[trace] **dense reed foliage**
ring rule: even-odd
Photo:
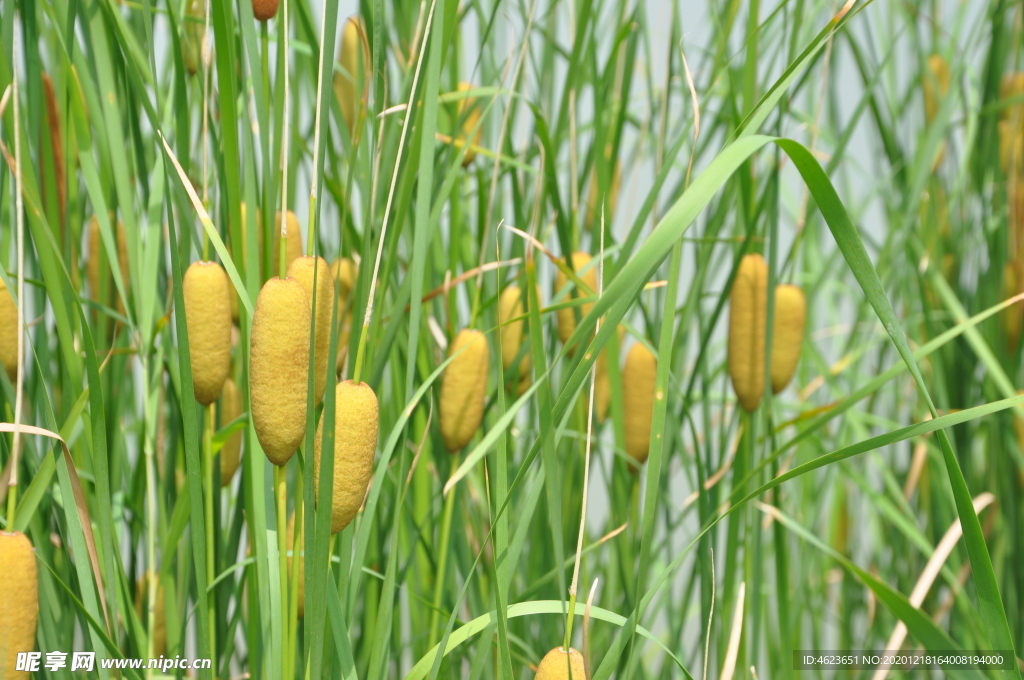
[[[7,0],[0,4],[0,360],[0,569],[0,612],[0,635],[43,652],[87,650],[104,659],[186,656],[213,659],[208,671],[118,670],[119,677],[418,679],[607,678],[793,678],[793,649],[1020,650],[1024,645],[1024,451],[1024,88],[1021,6],[999,0],[909,2],[502,0]],[[962,671],[950,677],[1019,677],[1019,660],[1011,671]],[[116,677],[59,668],[37,677]],[[883,677],[871,670],[814,677]],[[0,638],[0,665],[15,658]]]

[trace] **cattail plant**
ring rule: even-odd
[[[754,411],[759,404],[764,392],[765,364],[765,344],[767,301],[768,265],[760,254],[745,255],[739,265],[730,295],[730,310],[728,340],[728,368],[733,387],[741,406],[748,412]]]
[[[592,257],[584,252],[578,251],[573,253],[571,257],[572,267],[576,274],[589,290],[576,289],[576,297],[582,297],[592,296],[597,287],[597,267],[591,264]],[[563,344],[568,341],[576,327],[576,315],[577,311],[572,305],[557,310],[557,333],[560,340]],[[554,291],[556,295],[565,288],[570,279],[561,269],[557,269],[555,276]],[[585,303],[579,306],[579,314],[583,317],[588,314],[594,303]],[[570,295],[562,299],[564,300],[572,299]]]
[[[23,533],[0,531],[0,593],[0,672],[0,676],[7,680],[27,679],[30,673],[16,670],[18,653],[34,651],[39,609],[37,565],[33,547],[29,539]]]
[[[587,680],[584,658],[576,649],[570,647],[568,653],[560,646],[549,651],[541,661],[537,668],[535,680]]]
[[[379,408],[375,392],[366,384],[347,380],[336,384],[335,397],[334,469],[331,520],[331,533],[337,533],[345,529],[356,515],[363,501],[370,478],[377,443]],[[314,477],[318,491],[324,419],[321,419],[316,436],[314,450]]]
[[[796,285],[784,284],[776,287],[775,296],[771,366],[770,370],[773,393],[777,394],[785,389],[794,375],[801,355],[806,317],[806,300],[802,289]]]
[[[326,261],[320,257],[301,256],[292,261],[288,269],[288,276],[298,281],[304,288],[311,304],[314,304],[314,275],[316,292],[315,313],[311,310],[312,318],[314,322],[314,397],[317,406],[321,403],[326,386],[331,330],[331,323],[334,305],[334,280]]]
[[[470,442],[480,426],[483,416],[489,361],[489,349],[485,336],[479,330],[465,329],[458,333],[448,348],[448,357],[454,357],[443,373],[440,397],[440,427],[445,447],[453,453],[462,449]]]
[[[649,453],[656,384],[657,359],[644,343],[638,342],[629,350],[622,373],[623,399],[625,406],[625,441],[627,453],[640,464],[646,462]]]
[[[231,366],[231,304],[232,286],[222,266],[214,262],[196,261],[187,269],[183,278],[183,291],[193,378],[193,388],[196,400],[204,406],[211,404],[219,397]]]
[[[18,370],[18,351],[17,347],[19,330],[17,306],[11,294],[2,278],[0,278],[0,362],[12,383],[16,378]]]
[[[309,335],[311,327],[311,306],[305,288],[296,279],[275,277],[268,280],[259,293],[254,311],[250,348],[250,398],[252,422],[259,441],[269,460],[275,465],[285,465],[299,446],[305,434],[307,383],[309,357]]]
[[[358,141],[359,127],[366,101],[366,94],[370,79],[370,61],[369,48],[366,30],[362,18],[358,16],[352,16],[346,20],[342,33],[338,56],[341,72],[335,72],[333,79],[333,88],[350,135],[354,142]]]

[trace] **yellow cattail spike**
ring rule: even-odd
[[[582,654],[570,646],[568,653],[560,646],[549,651],[538,665],[535,680],[587,680],[585,665]]]
[[[255,266],[258,272],[262,270],[263,246],[261,227],[262,215],[258,207],[256,211],[256,226],[258,256],[254,259],[249,256],[247,236],[248,232],[247,211],[246,205],[243,201],[240,205],[241,226],[240,235],[242,240],[237,249],[229,247],[229,251],[235,264],[241,272],[245,271],[244,267]],[[231,296],[232,300],[232,319],[237,323],[240,317],[240,306],[237,292],[232,290]]]
[[[335,411],[334,462],[331,528],[332,534],[340,532],[350,524],[362,504],[371,476],[378,435],[379,406],[375,393],[367,384],[347,380],[337,384],[335,394]],[[319,490],[319,473],[324,419],[321,418],[315,441],[314,454],[314,472],[315,488]]]
[[[250,360],[250,390],[251,418],[260,444],[272,464],[285,466],[305,436],[311,306],[303,285],[294,279],[276,277],[266,281],[257,299],[252,326]]]
[[[1018,97],[1024,93],[1024,72],[1006,73],[1002,79],[1000,89],[1001,98],[1005,100]],[[1024,101],[1015,101],[1002,108],[1001,115],[1004,118],[1011,118],[1018,115],[1024,105]]]
[[[463,157],[462,164],[464,168],[470,165],[477,155],[472,146],[480,146],[482,135],[482,129],[480,125],[481,113],[475,97],[467,97],[459,101],[458,110],[458,120],[461,121],[460,132],[456,140],[457,149],[469,142],[469,146]],[[460,82],[458,86],[459,93],[474,90],[472,83]]]
[[[183,64],[188,74],[193,75],[198,71],[201,63],[202,47],[205,25],[203,0],[190,0],[184,20],[181,35],[181,52]]]
[[[12,383],[16,380],[18,368],[18,352],[17,348],[19,328],[17,306],[4,281],[0,278],[0,362]]]
[[[301,619],[304,615],[304,554],[300,554],[298,558],[297,612],[297,616]],[[287,550],[292,550],[294,544],[295,514],[293,510],[287,523]],[[287,567],[289,582],[291,584],[292,576],[293,560],[294,556],[287,558]],[[304,535],[299,535],[299,552],[304,553]]]
[[[197,261],[190,265],[183,278],[183,291],[195,397],[200,404],[209,405],[217,399],[230,370],[232,325],[230,305],[232,288],[226,273],[220,265],[214,262]]]
[[[748,412],[755,411],[764,393],[766,313],[768,277],[768,267],[762,255],[746,255],[740,262],[730,296],[730,310],[728,344],[728,365],[733,387],[741,406]]]
[[[611,384],[609,372],[609,362],[613,360],[617,366],[618,354],[611,358],[610,346],[606,345],[598,356],[596,362],[594,400],[595,417],[598,423],[603,423],[606,418],[611,401]],[[625,335],[625,328],[620,324],[617,328],[618,338],[620,345]]]
[[[316,311],[313,317],[315,323],[314,396],[317,406],[321,403],[326,385],[330,344],[331,322],[334,305],[334,281],[326,261],[320,257],[315,258],[303,256],[294,260],[289,267],[288,276],[300,282],[306,291],[311,304],[313,303],[314,271],[316,274]]]
[[[252,0],[252,7],[254,18],[259,21],[266,22],[275,16],[278,12],[279,0]]]
[[[339,50],[338,61],[342,68],[342,72],[335,72],[333,79],[333,87],[345,122],[353,141],[358,141],[359,124],[366,98],[367,89],[371,80],[369,46],[365,25],[361,17],[355,15],[348,18],[343,29]]]
[[[353,308],[351,296],[355,288],[357,276],[357,267],[351,259],[343,257],[337,259],[332,263],[331,268],[337,282],[340,297],[339,302],[339,308],[342,312],[342,317],[339,321],[339,327],[336,358],[336,370],[341,372],[348,352],[353,320]]]
[[[951,82],[951,75],[949,63],[941,55],[933,54],[927,58],[927,72],[924,76],[922,89],[923,93],[926,119],[929,122],[933,121],[937,114],[943,100],[948,94]]]
[[[287,213],[286,229],[286,267],[290,266],[295,259],[303,255],[303,244],[299,221],[294,212],[290,210]],[[281,221],[282,213],[278,211],[275,218],[272,258],[272,263],[271,275],[278,273],[281,232]]]
[[[498,315],[503,370],[508,371],[520,353],[524,341],[525,319],[525,306],[522,291],[517,285],[507,286],[499,298]],[[520,361],[517,373],[520,379],[528,374],[532,364],[530,355],[527,351]]]
[[[466,446],[476,433],[482,420],[485,402],[489,361],[489,349],[485,336],[478,330],[465,329],[458,333],[448,348],[448,357],[455,357],[445,370],[442,379],[440,398],[440,426],[445,447],[451,452],[457,452]]]
[[[597,270],[596,263],[591,267],[591,256],[584,252],[577,251],[571,255],[572,266],[577,276],[590,290],[576,289],[576,297],[587,297],[593,295],[597,288]],[[570,338],[576,327],[575,309],[572,305],[557,310],[557,331],[559,339],[563,344]],[[556,295],[565,288],[571,279],[559,268],[555,275],[554,291]],[[587,303],[580,306],[580,312],[581,318],[587,316],[594,303]],[[560,301],[564,302],[571,299],[570,294],[565,294]]]
[[[156,602],[154,608],[154,630],[150,632],[153,643],[153,654],[160,657],[166,653],[166,622],[164,589],[157,576],[153,571],[149,570],[145,575],[139,578],[136,584],[136,593],[135,606],[136,614],[145,626],[148,620],[148,600],[149,586],[152,581],[156,580]]]
[[[18,653],[34,651],[38,614],[38,583],[37,566],[32,544],[26,536],[19,532],[0,532],[0,587],[0,676],[7,680],[28,680],[29,672],[16,670]]]
[[[806,318],[806,299],[801,288],[795,285],[785,284],[776,287],[775,294],[774,323],[771,364],[771,378],[773,393],[777,394],[785,389],[794,375],[801,354]]]
[[[233,433],[224,443],[220,451],[220,469],[222,486],[229,486],[239,466],[242,440],[242,432],[240,430]],[[235,382],[229,377],[224,384],[221,395],[221,405],[220,416],[222,426],[226,425],[241,415],[243,411],[242,395]]]
[[[655,398],[657,363],[656,358],[644,343],[637,342],[628,352],[622,374],[623,402],[626,406],[625,411],[625,441],[627,453],[640,464],[646,462],[649,453],[651,428]]]
[[[1003,172],[1009,174],[1012,168],[1021,173],[1021,166],[1024,161],[1024,116],[1018,121],[1007,119],[998,121],[998,128],[1000,144],[1000,165]]]
[[[332,262],[331,267],[331,271],[338,285],[338,291],[341,301],[346,301],[355,288],[357,273],[357,268],[354,262],[349,258],[345,257],[341,257]]]

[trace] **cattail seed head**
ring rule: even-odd
[[[785,389],[794,375],[801,354],[806,317],[806,299],[801,288],[795,285],[785,284],[776,287],[775,294],[774,323],[771,364],[771,377],[773,393],[777,394]]]
[[[516,285],[506,287],[499,297],[498,312],[499,330],[501,346],[502,363],[504,370],[508,371],[519,354],[523,343],[525,321],[523,317],[525,308],[521,289]],[[527,353],[522,359],[519,366],[519,375],[523,376],[529,372],[531,365],[530,355]]]
[[[199,69],[202,58],[202,50],[205,25],[203,0],[190,0],[185,14],[181,35],[181,52],[183,64],[188,74],[193,76]]]
[[[338,285],[338,292],[341,301],[347,300],[355,288],[357,273],[357,267],[351,258],[341,257],[332,262],[331,267],[331,271]]]
[[[588,254],[579,251],[572,254],[571,259],[573,269],[578,277],[590,290],[586,290],[577,288],[575,297],[587,297],[593,295],[597,289],[597,270],[596,263],[590,267],[592,257]],[[572,306],[557,309],[557,331],[559,339],[563,344],[570,338],[576,327],[576,309]],[[555,275],[555,283],[554,290],[556,295],[566,287],[570,280],[562,270],[558,269]],[[586,303],[579,306],[579,311],[581,318],[587,316],[594,303]],[[572,299],[572,293],[567,293],[561,299],[561,303]]]
[[[489,348],[484,334],[478,330],[464,329],[458,333],[448,348],[448,357],[455,357],[443,372],[440,398],[440,427],[445,447],[451,452],[457,452],[466,446],[476,433],[482,420],[485,402],[489,361]]]
[[[279,3],[279,0],[252,0],[252,7],[254,18],[259,21],[265,22],[277,15]]]
[[[12,383],[16,380],[18,369],[18,335],[21,331],[18,322],[18,309],[13,297],[2,279],[0,279],[0,362]]]
[[[933,54],[927,58],[927,71],[924,75],[922,90],[923,94],[926,120],[930,122],[934,120],[943,100],[948,94],[951,82],[950,64],[941,55]]]
[[[136,595],[135,604],[136,614],[145,626],[148,620],[148,599],[150,582],[156,581],[156,601],[154,607],[154,630],[149,632],[153,642],[153,654],[160,657],[166,653],[166,625],[164,589],[157,575],[150,569],[145,575],[139,578],[136,584]]]
[[[613,358],[610,345],[606,345],[599,354],[596,363],[594,393],[594,406],[595,418],[598,424],[603,423],[607,416],[611,401],[611,384],[609,370],[610,362],[614,362],[617,366],[618,356],[617,352]],[[625,328],[620,324],[617,328],[618,341],[621,346],[625,333]]]
[[[308,365],[309,359],[309,336],[311,325],[311,308],[304,286],[294,279],[276,277],[266,281],[257,299],[252,325],[250,359],[250,394],[251,416],[258,439],[269,460],[276,465],[285,465],[298,447],[305,433]]]
[[[567,654],[563,647],[559,646],[549,651],[544,657],[538,666],[535,680],[587,680],[585,664],[582,654],[571,647]]]
[[[226,273],[220,265],[214,262],[197,261],[190,265],[183,278],[183,292],[193,379],[194,394],[198,402],[204,406],[212,403],[218,398],[230,370],[231,350],[231,298],[232,288]]]
[[[303,254],[303,244],[299,221],[294,212],[290,210],[286,212],[286,268],[290,266],[292,262]],[[272,258],[272,272],[277,272],[279,267],[279,258],[281,239],[281,227],[282,213],[278,211],[275,218]]]
[[[326,261],[321,257],[311,257],[303,256],[295,259],[288,268],[288,276],[300,282],[306,291],[311,304],[313,304],[314,272],[316,280],[316,311],[313,315],[315,340],[314,347],[314,396],[317,406],[321,403],[326,385],[328,360],[330,346],[331,324],[334,305],[334,281]]]
[[[37,566],[32,544],[26,536],[19,532],[0,532],[0,572],[3,576],[0,580],[0,676],[7,680],[28,679],[30,673],[16,670],[18,653],[34,651],[39,606]]]
[[[482,135],[482,129],[480,125],[481,113],[475,97],[467,97],[459,101],[458,112],[458,120],[461,121],[460,132],[456,141],[458,148],[466,144],[468,139],[470,145],[463,156],[462,165],[467,168],[477,156],[473,146],[480,146]],[[458,92],[471,91],[475,87],[471,84],[466,82],[460,82],[458,86]]]
[[[342,72],[335,72],[333,79],[333,87],[345,122],[354,141],[358,141],[359,122],[366,99],[366,92],[371,79],[369,45],[364,22],[360,16],[351,16],[346,20],[339,47],[338,62],[342,68]]]
[[[630,349],[626,359],[622,374],[623,403],[627,405],[625,412],[625,438],[626,452],[641,465],[647,460],[649,453],[651,428],[655,398],[657,363],[656,356],[642,343],[638,342]]]
[[[728,346],[728,367],[734,390],[742,407],[749,412],[755,411],[764,393],[766,315],[768,276],[768,267],[763,257],[756,254],[744,256],[739,265],[730,295],[730,308]]]
[[[229,486],[239,466],[242,440],[242,431],[236,431],[225,441],[220,451],[220,469],[222,486]],[[233,379],[229,378],[225,381],[221,394],[221,407],[220,416],[222,426],[228,424],[240,416],[243,412],[243,403],[241,393]]]
[[[370,480],[378,435],[379,406],[375,393],[366,383],[357,383],[347,380],[337,384],[335,394],[335,411],[334,464],[331,527],[332,533],[340,532],[349,525],[361,506]],[[324,418],[322,417],[316,435],[314,450],[314,472],[315,488],[319,490],[319,478]]]

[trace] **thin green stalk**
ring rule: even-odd
[[[438,641],[438,628],[446,578],[449,548],[456,493],[458,487],[454,487],[448,494],[445,500],[441,529],[440,542],[437,551],[438,558],[432,611],[430,625],[430,646],[435,645]],[[458,468],[458,454],[453,454],[452,463],[452,469]]]
[[[205,409],[206,415],[206,426],[204,430],[203,445],[203,460],[206,468],[203,476],[205,505],[206,563],[207,584],[212,584],[216,576],[214,545],[214,497],[220,487],[214,478],[214,456],[212,448],[212,437],[215,426],[215,408],[213,404],[208,404]],[[216,631],[216,588],[209,587],[207,593],[210,643],[212,657],[215,667],[217,658]]]
[[[283,466],[275,466],[274,471],[275,480],[276,518],[279,559],[279,582],[282,606],[286,609],[288,600],[287,549],[286,528],[287,524],[286,511],[287,498],[286,473]],[[285,619],[281,622],[282,652],[282,678],[290,677],[288,664],[289,622],[286,616],[281,618]]]

